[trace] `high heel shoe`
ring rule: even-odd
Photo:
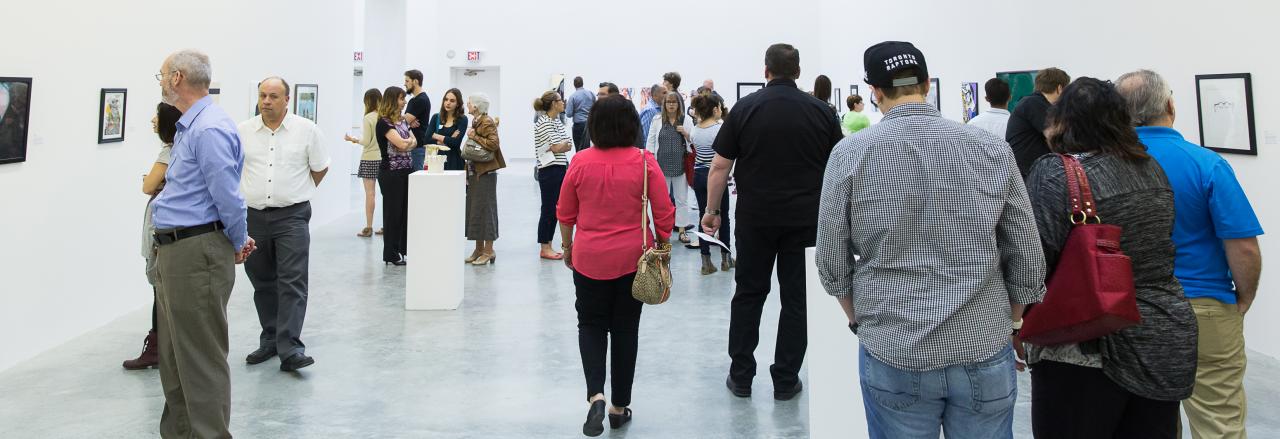
[[[483,254],[478,252],[472,254],[463,261],[468,264],[472,263],[482,255]]]
[[[624,408],[624,414],[608,414],[609,423],[611,429],[616,429],[620,428],[632,420],[632,410],[628,408]]]
[[[403,259],[402,259],[398,261],[384,261],[385,265],[404,266],[408,263]]]
[[[478,266],[485,265],[493,263],[496,259],[495,255],[488,254],[484,254],[479,257],[470,263],[473,265],[477,265]]]

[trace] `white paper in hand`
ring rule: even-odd
[[[701,243],[709,243],[714,244],[723,248],[727,250],[728,246],[721,241],[711,236],[696,230],[693,230],[693,232],[699,239]]]

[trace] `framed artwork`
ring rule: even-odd
[[[879,113],[879,104],[875,97],[875,94],[873,90],[868,90],[872,92],[868,94],[868,100],[871,104],[877,113],[878,111]]]
[[[619,89],[619,94],[626,99],[630,101],[634,93],[634,87],[623,87]]]
[[[978,83],[974,82],[961,83],[961,94],[963,114],[962,113],[963,122],[967,123],[972,119],[978,115],[979,108],[978,93]]]
[[[930,88],[927,96],[926,97],[926,103],[930,104],[937,110],[941,111],[940,102],[939,78],[929,78]]]
[[[0,164],[24,162],[26,158],[29,124],[32,78],[8,77],[0,77]]]
[[[996,78],[1003,80],[1009,85],[1011,94],[1007,109],[1011,114],[1014,110],[1021,99],[1034,93],[1034,81],[1037,74],[1037,70],[1027,70],[1023,71],[996,72]]]
[[[1252,155],[1257,155],[1257,149],[1252,97],[1251,74],[1247,73],[1227,74],[1195,75],[1201,145],[1217,152]]]
[[[213,102],[220,105],[220,88],[209,88],[209,94]]]
[[[647,87],[641,87],[639,93],[638,107],[642,108],[647,106],[651,98],[651,89]]]
[[[830,103],[836,108],[838,115],[841,109],[846,108],[843,100],[841,94],[842,90],[833,86],[831,98],[832,99]]]
[[[318,85],[314,84],[295,84],[294,101],[294,106],[293,110],[295,114],[308,119],[316,123],[318,119]]]
[[[101,89],[100,96],[100,108],[98,140],[98,144],[120,142],[124,140],[125,117],[127,94],[127,89],[119,88],[115,89]]]
[[[860,89],[858,85],[851,84],[849,87],[849,96],[853,96],[857,95],[860,96]]]
[[[744,97],[764,88],[767,85],[764,83],[737,83],[737,95],[735,100],[740,100]]]

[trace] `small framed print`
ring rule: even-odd
[[[30,111],[30,105],[32,97],[32,77],[0,77],[0,164],[26,162]]]
[[[739,82],[741,83],[737,83],[737,93],[736,100],[741,100],[742,98],[762,89],[767,85],[764,83],[743,83]]]
[[[1196,75],[1196,84],[1200,138],[1200,144],[1209,149],[1222,153],[1257,155],[1257,148],[1252,97],[1251,73],[1239,73],[1237,74],[1222,74]]]
[[[98,138],[98,144],[118,142],[124,141],[126,116],[127,90],[122,88],[116,89],[101,89],[100,96],[100,116]]]
[[[926,102],[931,105],[937,110],[941,111],[940,104],[940,82],[938,78],[929,78],[930,87],[926,101]]]
[[[298,84],[295,86],[294,101],[294,113],[317,123],[318,117],[318,85],[314,84]]]
[[[963,112],[962,116],[963,122],[967,123],[972,119],[977,116],[979,111],[978,90],[978,83],[974,82],[966,82],[961,84],[961,96]]]

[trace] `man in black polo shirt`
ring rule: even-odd
[[[827,104],[797,88],[795,81],[800,72],[798,50],[787,44],[774,44],[765,53],[765,75],[768,87],[738,101],[724,123],[713,145],[716,152],[708,180],[708,193],[720,193],[725,190],[729,172],[736,165],[735,177],[738,187],[738,197],[736,238],[739,251],[736,278],[737,288],[733,298],[728,349],[732,362],[726,384],[735,396],[750,397],[752,380],[756,372],[755,349],[759,341],[759,325],[765,301],[769,292],[775,258],[777,262],[782,308],[779,322],[774,364],[770,367],[776,400],[790,400],[803,389],[798,374],[807,348],[804,249],[815,245],[820,192],[824,171],[833,146],[843,138],[835,114]],[[720,226],[719,202],[706,208],[702,223],[704,230],[713,236]]]
[[[1038,71],[1034,82],[1035,93],[1023,97],[1017,104],[1009,119],[1005,137],[1013,151],[1021,174],[1024,179],[1028,176],[1031,165],[1040,157],[1050,152],[1044,133],[1047,110],[1056,102],[1062,91],[1070,82],[1069,74],[1060,69],[1052,67]]]
[[[417,139],[417,146],[411,151],[412,171],[424,169],[425,153],[425,146],[429,138],[426,133],[426,125],[430,119],[431,111],[431,102],[428,96],[422,88],[424,76],[419,70],[410,70],[405,72],[404,83],[406,92],[413,97],[406,103],[405,120],[409,124],[411,131]]]

